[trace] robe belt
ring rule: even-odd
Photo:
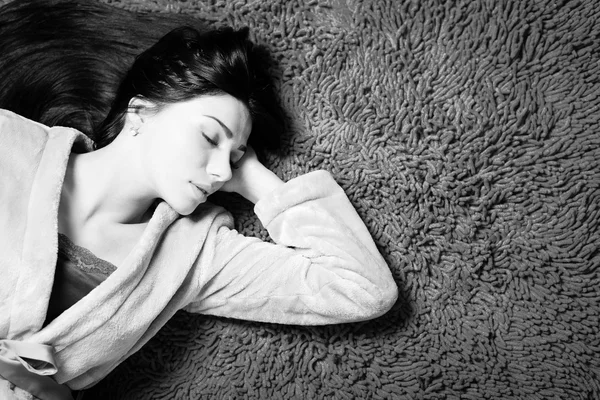
[[[58,370],[55,363],[53,355],[53,347],[46,345],[4,339],[0,341],[0,377],[8,381],[42,400],[73,400],[70,390],[66,386],[58,384],[51,376],[55,374]]]

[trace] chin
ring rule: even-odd
[[[183,216],[187,216],[193,213],[196,209],[203,202],[191,202],[186,204],[184,203],[180,203],[170,202],[166,201],[171,207],[175,211],[180,215]]]

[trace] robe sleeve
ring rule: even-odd
[[[196,299],[186,307],[187,311],[255,321],[303,325],[317,325],[360,321],[377,317],[387,312],[397,299],[397,288],[389,268],[378,251],[367,229],[343,191],[327,171],[315,171],[290,180],[255,205],[255,212],[275,243],[268,243],[256,238],[246,237],[225,226],[219,226],[209,262],[205,257],[201,266],[201,289]]]

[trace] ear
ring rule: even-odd
[[[135,126],[139,126],[144,123],[144,119],[154,111],[156,107],[154,103],[142,97],[138,96],[134,96],[129,102],[128,107],[127,117]]]

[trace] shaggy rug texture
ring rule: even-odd
[[[406,0],[210,0],[101,0],[129,10],[188,14],[218,25],[249,26],[254,39],[270,48],[276,62],[274,72],[282,101],[291,121],[283,155],[269,157],[268,165],[285,180],[316,168],[329,170],[345,190],[366,223],[395,276],[402,295],[391,312],[376,320],[364,323],[319,327],[278,326],[179,313],[156,337],[97,386],[87,391],[85,399],[600,399],[600,84],[600,3],[594,0],[482,0],[478,1]],[[266,234],[246,203],[232,206],[240,232],[266,238]]]

